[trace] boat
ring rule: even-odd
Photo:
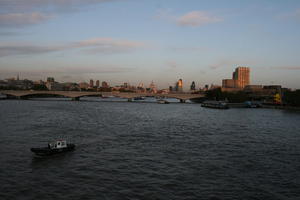
[[[226,102],[222,101],[205,101],[200,105],[203,107],[213,108],[222,109],[228,109],[229,107]]]
[[[159,99],[158,101],[157,99],[157,103],[162,104],[169,104],[169,102],[168,101],[163,99]]]
[[[31,151],[37,155],[38,156],[48,156],[65,152],[70,151],[75,149],[75,144],[67,143],[66,140],[59,140],[52,142],[48,143],[48,147],[32,148],[31,147]]]
[[[134,100],[145,100],[145,97],[134,97]]]

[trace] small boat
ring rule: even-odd
[[[134,100],[145,100],[145,97],[134,97]]]
[[[228,109],[229,107],[226,102],[222,101],[204,101],[201,106],[204,107],[212,108],[223,109]]]
[[[169,102],[168,101],[163,99],[159,99],[158,101],[157,99],[157,103],[162,104],[169,104]]]
[[[70,151],[75,149],[75,144],[70,144],[65,141],[67,140],[56,140],[58,141],[48,143],[48,147],[35,148],[31,148],[31,151],[37,155],[40,156],[47,156],[56,154],[65,152]]]

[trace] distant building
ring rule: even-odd
[[[175,91],[178,92],[182,92],[183,90],[183,83],[182,79],[179,79],[175,84]]]
[[[94,87],[94,83],[93,79],[90,79],[89,87],[92,88]]]
[[[232,78],[233,79],[223,79],[222,82],[222,87],[225,88],[238,88],[242,89],[246,87],[244,86],[250,85],[250,68],[248,67],[237,67],[233,73]]]
[[[51,83],[52,81],[52,83],[56,81],[55,80],[53,77],[47,77],[47,82]]]
[[[109,86],[107,82],[106,81],[102,81],[101,86],[103,88],[108,88]]]
[[[56,91],[60,91],[64,90],[64,85],[57,82],[48,82],[47,80],[46,86],[48,90]]]
[[[236,87],[239,88],[243,88],[247,85],[250,85],[250,68],[248,67],[239,67],[237,68],[236,69],[234,73],[233,71],[233,80],[236,80]]]
[[[88,83],[84,82],[80,82],[79,84],[79,88],[82,89],[88,89],[89,85]]]
[[[124,88],[129,88],[130,84],[129,86],[129,83],[125,82],[123,85]]]
[[[152,93],[157,93],[157,89],[153,81],[152,81],[149,86],[151,94]]]
[[[225,88],[235,88],[236,84],[236,80],[232,79],[223,79],[222,82],[222,87]]]
[[[99,88],[100,86],[100,81],[98,79],[96,82],[96,87]]]
[[[195,91],[196,90],[196,86],[194,81],[193,81],[190,87],[191,92],[192,91]]]

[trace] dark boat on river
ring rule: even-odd
[[[35,148],[31,148],[31,151],[37,155],[38,156],[48,156],[56,154],[62,153],[76,149],[75,148],[75,144],[70,144],[65,141],[67,140],[57,140],[57,141],[49,143],[48,142],[48,147]]]
[[[220,109],[228,109],[229,107],[227,103],[223,101],[205,101],[200,105],[203,107],[213,108]]]

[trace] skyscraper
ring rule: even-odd
[[[244,88],[245,86],[250,84],[250,68],[248,67],[237,67],[233,73],[233,80],[236,80],[235,85],[236,83],[235,87],[238,88]]]
[[[248,67],[237,67],[233,73],[232,75],[232,79],[223,79],[222,83],[222,87],[225,88],[238,88],[243,89],[245,86],[250,85],[250,68]]]
[[[182,79],[179,79],[177,83],[178,87],[178,92],[182,92],[183,90],[183,83]]]
[[[98,79],[96,82],[96,88],[99,88],[100,86],[100,81]]]
[[[190,90],[194,91],[196,89],[195,82],[193,81],[190,87]]]
[[[90,80],[90,85],[89,83],[90,88],[93,88],[94,86],[94,82],[91,78]]]

